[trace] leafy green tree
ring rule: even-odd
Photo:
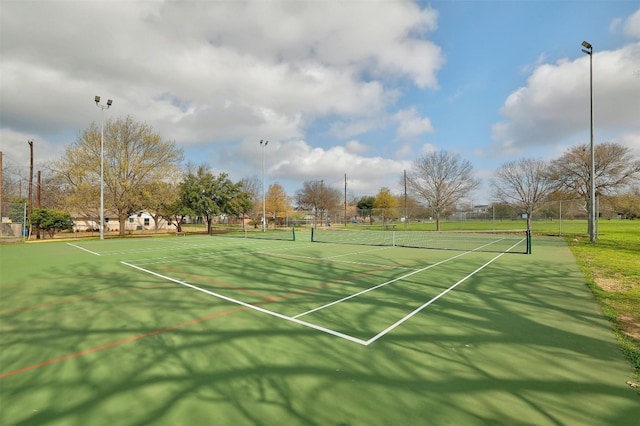
[[[178,201],[179,195],[179,190],[176,185],[169,182],[161,181],[156,181],[148,184],[143,187],[142,196],[143,197],[142,204],[154,221],[154,227],[156,231],[159,230],[160,220],[164,219],[171,223],[173,218],[173,211],[169,211],[172,206]]]
[[[244,185],[243,181],[236,183],[238,191],[235,197],[230,200],[229,205],[229,214],[232,214],[242,221],[242,224],[244,228],[244,219],[254,208],[253,197],[252,193],[248,192],[244,190]]]
[[[51,238],[53,238],[56,232],[73,229],[73,220],[69,214],[69,213],[57,210],[53,210],[44,208],[33,209],[30,219],[32,226],[48,233]]]
[[[186,217],[195,216],[195,212],[188,206],[184,202],[181,198],[177,198],[173,203],[167,204],[163,206],[162,215],[170,224],[175,224],[177,232],[182,232],[182,224]]]
[[[207,230],[211,235],[213,221],[215,217],[222,215],[232,215],[236,216],[242,213],[247,206],[244,200],[248,200],[247,194],[242,191],[242,184],[232,182],[224,172],[216,176],[209,172],[205,166],[201,164],[195,172],[189,172],[180,185],[180,198],[182,207],[192,210],[195,214],[204,218],[207,224]]]
[[[357,208],[359,212],[365,219],[368,217],[370,218],[370,222],[372,222],[372,212],[374,207],[375,197],[373,196],[363,196],[357,203]]]

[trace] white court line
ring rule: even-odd
[[[123,261],[121,261],[122,264],[155,276],[193,289],[230,302],[258,311],[263,313],[323,332],[363,345],[367,344],[364,340],[320,326],[290,317],[250,304],[207,290],[191,284],[165,276]]]
[[[176,255],[160,257],[137,259],[135,263],[144,265],[159,264],[166,264],[172,262],[177,262],[195,260],[219,258],[234,256],[240,254],[244,255],[255,254],[272,255],[276,257],[275,252],[278,251],[297,250],[306,246],[304,245],[299,245],[295,247],[289,246],[286,247],[272,248],[268,251],[264,251],[264,246],[257,248],[245,250],[243,245],[234,250],[229,250],[203,253],[194,255]],[[310,245],[312,243],[307,243],[306,245]]]
[[[87,249],[72,243],[66,243],[69,245],[78,249],[85,251],[94,255],[101,256],[101,254]]]
[[[401,319],[373,337],[365,342],[367,346],[393,330],[400,325],[446,294],[465,281],[505,254],[507,253],[500,253],[492,259],[469,274],[448,288]],[[520,243],[520,241],[508,249],[507,252]]]
[[[419,273],[447,262],[469,253],[471,252],[465,252],[449,258],[428,266],[411,272],[375,286],[350,295],[340,299],[294,316],[293,318],[297,318],[320,310],[334,305],[343,302],[347,300],[377,289],[379,288],[406,278],[415,274]]]
[[[151,271],[129,263],[122,261],[120,263],[149,274],[196,290],[215,297],[282,319],[326,333],[362,345],[367,346],[387,334],[437,300],[502,256],[507,253],[501,253],[459,281],[413,311],[401,319],[366,341],[349,335],[298,319],[299,317],[318,310],[351,298],[423,271],[472,252],[465,252],[460,254],[412,272],[403,276],[331,303],[307,312],[291,317],[284,315],[213,292],[185,282]],[[508,249],[507,252],[517,245],[519,242]],[[487,245],[485,245],[475,250],[478,250]]]
[[[452,257],[420,269],[414,271],[394,279],[361,291],[332,302],[294,316],[294,319],[320,310],[334,305],[376,289],[398,281],[413,275],[424,271],[470,253],[471,253],[494,243],[493,242],[484,245],[472,251],[464,252]],[[515,246],[514,244],[509,250]]]

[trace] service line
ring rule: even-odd
[[[140,267],[123,261],[121,263],[127,266],[149,274],[178,284],[230,302],[236,304],[285,320],[336,336],[362,345],[366,345],[365,341],[361,339],[314,324],[281,314],[244,302],[219,294],[185,282]]]

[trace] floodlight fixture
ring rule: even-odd
[[[592,45],[586,41],[583,41],[581,45],[587,49],[593,50],[592,49]]]

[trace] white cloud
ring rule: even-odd
[[[396,150],[395,155],[396,158],[405,158],[409,157],[412,153],[413,149],[412,145],[407,143],[402,145]]]
[[[640,8],[636,12],[626,19],[623,29],[625,35],[629,37],[634,38],[640,39]]]
[[[420,87],[437,87],[435,74],[444,62],[438,47],[420,36],[436,28],[437,13],[429,8],[421,8],[410,2],[348,2],[344,3],[271,1],[267,2],[99,2],[73,2],[13,2],[3,5],[1,42],[3,110],[14,113],[3,119],[3,126],[25,128],[15,117],[27,113],[39,115],[36,126],[62,126],[82,128],[95,117],[95,111],[87,112],[93,93],[115,99],[112,114],[133,116],[147,121],[170,139],[187,144],[239,138],[256,131],[266,131],[283,138],[300,138],[306,126],[319,117],[341,116],[355,123],[365,123],[393,104],[397,97],[394,87],[386,87],[383,81],[386,77],[408,79]],[[363,126],[348,124],[342,134],[362,132]],[[39,31],[24,31],[23,22],[28,22]],[[43,103],[58,106],[44,109]]]
[[[554,64],[545,64],[537,67],[527,81],[527,86],[518,89],[509,95],[500,111],[505,121],[493,125],[493,138],[499,142],[501,150],[518,150],[531,146],[552,145],[589,130],[589,57],[585,55],[572,61],[562,60]],[[640,62],[640,43],[633,43],[617,50],[596,52],[593,56],[593,66],[594,120],[599,132],[606,132],[616,128],[631,129],[632,133],[640,133],[640,124],[637,113],[640,109],[640,84],[633,72]]]
[[[368,146],[359,142],[358,140],[351,140],[347,142],[346,147],[347,152],[348,152],[352,154],[362,154],[366,152],[371,150],[372,149]]]
[[[46,165],[64,153],[64,146],[53,143],[49,140],[43,139],[38,134],[32,133],[17,132],[10,129],[2,128],[0,131],[0,151],[3,155],[3,164],[4,168],[12,173],[16,171],[25,179],[28,175],[30,160],[30,149],[27,141],[33,141],[33,149],[34,167],[36,171],[40,170],[43,174],[47,173]],[[11,176],[12,180],[17,177]]]
[[[335,136],[341,138],[346,138],[356,136],[384,126],[387,122],[386,117],[385,117],[357,120],[352,120],[348,121],[338,120],[331,125],[330,133]]]
[[[612,20],[609,26],[609,31],[612,33],[616,33],[619,29],[621,26],[623,21],[622,18],[616,18]]]
[[[625,133],[621,135],[613,141],[619,143],[624,146],[628,147],[631,151],[632,155],[640,159],[640,132],[636,133]]]
[[[421,89],[438,87],[436,75],[445,61],[439,47],[426,37],[437,28],[437,11],[410,1],[324,2],[259,1],[243,2],[113,2],[100,0],[89,2],[3,2],[0,18],[0,82],[2,125],[3,144],[32,139],[39,141],[48,158],[58,157],[79,132],[101,119],[101,113],[93,104],[94,94],[114,100],[112,108],[103,113],[106,120],[127,116],[147,123],[164,138],[199,154],[196,161],[209,162],[214,168],[237,167],[247,173],[255,171],[242,162],[255,166],[261,155],[254,145],[262,137],[272,141],[266,152],[272,177],[309,178],[346,173],[353,174],[353,187],[386,184],[386,177],[402,169],[401,162],[365,156],[370,148],[354,139],[341,146],[316,149],[303,140],[309,127],[321,121],[335,137],[348,138],[399,122],[398,137],[411,137],[430,130],[430,121],[406,110],[393,118],[402,94],[398,88],[408,83]],[[25,31],[24,22],[38,31]]]
[[[398,111],[393,117],[394,121],[398,122],[398,126],[396,134],[396,139],[401,140],[413,140],[425,133],[433,132],[433,127],[429,118],[420,117],[416,109],[413,108]]]
[[[438,147],[432,144],[428,143],[426,144],[424,144],[421,149],[421,155],[430,154],[438,151],[439,149]]]
[[[384,186],[395,188],[404,169],[410,168],[410,162],[387,159],[377,156],[367,156],[362,153],[366,147],[356,141],[350,141],[344,146],[333,146],[326,149],[312,146],[303,140],[283,141],[270,142],[265,152],[265,172],[268,181],[279,181],[290,194],[301,186],[301,182],[312,180],[323,180],[326,184],[336,188],[344,188],[344,177],[346,173],[349,183],[349,191],[359,195],[373,195],[376,190]],[[247,141],[240,149],[239,156],[252,156],[254,160],[254,170],[258,170],[260,158],[255,155],[256,150],[255,141]]]

